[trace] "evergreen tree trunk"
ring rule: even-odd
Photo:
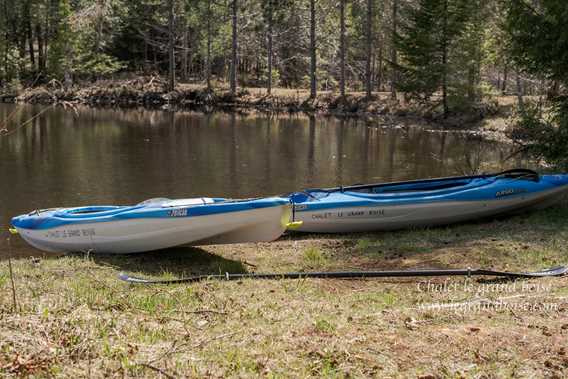
[[[516,74],[516,88],[519,111],[524,112],[525,107],[524,106],[523,93],[523,89],[519,72],[517,69]]]
[[[391,52],[392,69],[391,76],[391,98],[396,99],[397,97],[396,90],[398,70],[397,67],[398,62],[397,50],[394,42],[396,37],[397,32],[398,14],[398,0],[392,0],[392,21]]]
[[[100,52],[101,48],[101,44],[103,29],[104,18],[103,18],[102,14],[105,3],[104,5],[105,0],[98,0],[97,2],[99,14],[97,16],[95,32],[95,52]]]
[[[366,94],[367,98],[371,98],[372,94],[372,81],[371,64],[371,60],[373,41],[373,30],[372,26],[373,8],[373,0],[367,0],[366,39],[366,66],[365,70],[366,90]]]
[[[231,95],[235,96],[237,88],[237,53],[238,45],[237,32],[238,34],[237,25],[237,12],[238,8],[237,0],[233,0],[232,3],[232,56],[230,70],[230,91]]]
[[[267,90],[267,94],[270,95],[272,90],[272,75],[273,53],[273,0],[268,0],[268,36],[267,51],[268,57],[267,61],[268,67]]]
[[[443,20],[442,43],[442,93],[443,111],[443,115],[445,119],[449,112],[448,108],[447,93],[447,74],[448,64],[447,60],[448,50],[448,32],[447,28],[448,24],[448,0],[444,0],[443,9]]]
[[[36,63],[34,45],[33,32],[30,17],[27,21],[28,23],[27,27],[28,39],[29,52],[30,56],[30,61],[32,68],[33,71],[36,71]]]
[[[379,44],[379,48],[377,60],[378,60],[378,69],[377,76],[376,89],[379,93],[382,89],[383,83],[384,70],[383,69],[383,57],[384,43],[381,41]]]
[[[475,73],[474,68],[471,64],[468,68],[468,84],[467,91],[468,101],[472,104],[475,100]]]
[[[47,72],[48,64],[49,52],[48,50],[50,41],[51,41],[50,27],[51,27],[50,23],[51,9],[52,9],[50,6],[50,10],[46,12],[44,23],[43,33],[44,57],[44,72],[48,73]]]
[[[315,0],[310,0],[310,54],[311,58],[310,73],[310,98],[314,99],[317,95],[317,85],[316,72],[317,68],[316,45],[316,19]]]
[[[27,39],[30,58],[31,68],[32,66],[32,71],[36,71],[36,64],[34,47],[33,30],[31,20],[32,20],[31,5],[29,1],[26,5],[26,35]]]
[[[501,90],[502,95],[506,95],[508,76],[508,62],[505,62],[504,67],[503,78]]]
[[[168,0],[168,46],[169,66],[169,70],[168,91],[173,91],[175,88],[175,68],[174,35],[174,14],[175,0]]]
[[[345,98],[345,66],[346,38],[345,33],[346,35],[345,16],[345,0],[340,0],[340,94],[341,98]]]
[[[211,91],[212,88],[211,83],[211,46],[212,42],[211,31],[211,1],[213,0],[208,0],[207,17],[207,45],[206,68],[206,75],[207,91]]]
[[[189,31],[187,27],[183,21],[184,26],[182,46],[181,79],[186,82],[188,81],[189,49]]]
[[[38,68],[41,73],[45,73],[45,65],[44,48],[44,44],[41,27],[39,23],[35,25],[37,44],[38,56]]]

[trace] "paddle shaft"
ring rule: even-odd
[[[254,279],[296,279],[319,278],[329,279],[368,278],[405,277],[423,277],[446,276],[492,276],[514,278],[532,278],[565,275],[568,271],[568,267],[557,267],[551,269],[529,273],[520,273],[488,270],[482,269],[442,269],[420,270],[365,271],[312,272],[265,273],[239,273],[233,274],[229,273],[212,275],[201,275],[179,279],[165,280],[152,280],[130,277],[124,274],[120,274],[120,279],[131,283],[148,284],[169,284],[195,282],[207,280],[231,280]]]

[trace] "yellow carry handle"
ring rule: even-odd
[[[297,229],[302,226],[303,222],[304,221],[297,221],[293,222],[289,222],[286,226],[286,227],[288,230],[292,230]]]
[[[15,235],[18,234],[18,232],[16,228],[9,228],[10,235],[11,234]]]

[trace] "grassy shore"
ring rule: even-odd
[[[256,377],[364,377],[566,377],[568,373],[568,277],[518,282],[462,278],[355,280],[286,280],[222,282],[216,281],[170,286],[134,286],[120,282],[116,276],[122,271],[150,277],[167,278],[206,273],[305,270],[372,269],[432,267],[488,267],[511,270],[531,270],[568,263],[568,203],[553,208],[512,218],[441,228],[382,233],[331,236],[315,235],[290,235],[272,243],[184,248],[131,256],[72,256],[14,259],[13,266],[17,304],[14,308],[6,251],[0,255],[0,376],[131,377]],[[429,308],[428,304],[455,302],[461,307]]]

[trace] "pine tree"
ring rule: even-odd
[[[51,77],[58,79],[64,78],[66,85],[69,85],[71,80],[72,60],[75,42],[73,33],[70,24],[71,8],[69,0],[60,0],[57,5],[55,12],[56,25],[55,30],[55,35],[48,51],[48,71]]]
[[[310,12],[310,45],[309,49],[310,53],[310,98],[315,99],[317,94],[317,46],[316,23],[316,7],[315,0],[310,0],[309,4]]]
[[[566,153],[568,146],[568,90],[568,30],[565,26],[568,22],[568,12],[565,0],[550,0],[535,2],[529,2],[517,0],[507,0],[508,9],[505,26],[509,38],[510,52],[515,64],[525,72],[560,84],[556,96],[552,97],[546,105],[546,112],[541,109],[538,104],[524,104],[519,113],[519,123],[518,127],[522,132],[522,142],[527,150],[536,156],[565,169],[568,168],[568,157]]]
[[[232,40],[231,49],[232,55],[231,55],[230,78],[230,92],[232,96],[236,95],[237,86],[237,82],[238,48],[238,4],[237,0],[232,0],[231,10]]]
[[[405,21],[400,23],[399,30],[395,36],[396,47],[401,56],[401,62],[395,69],[399,70],[402,75],[396,84],[398,89],[423,102],[429,102],[436,91],[441,91],[441,101],[444,117],[449,113],[449,106],[448,95],[452,91],[453,79],[452,55],[457,47],[453,44],[463,32],[466,23],[469,11],[467,0],[418,0],[416,5],[408,4],[402,8],[403,17]]]

